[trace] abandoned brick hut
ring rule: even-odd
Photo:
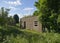
[[[39,22],[38,17],[39,16],[26,16],[28,17],[24,17],[20,19],[20,27],[23,29],[28,29],[37,31],[41,32],[42,30],[42,24]]]

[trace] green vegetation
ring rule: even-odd
[[[60,43],[60,34],[56,33],[41,33],[27,30],[20,30],[19,28],[12,26],[8,26],[7,28],[5,27],[0,27],[0,43],[3,43],[1,42],[6,43]]]
[[[28,30],[24,30],[20,29],[19,22],[19,18],[17,14],[13,16],[15,17],[13,18],[12,16],[8,17],[8,16],[10,9],[5,9],[3,6],[0,10],[0,43],[60,43],[60,15],[59,17],[60,13],[60,2],[59,4],[60,0],[37,0],[39,1],[35,2],[35,5],[37,9],[34,13],[34,16],[39,16],[39,21],[41,21],[43,27],[43,31],[46,33],[41,33],[34,31]],[[45,32],[46,28],[48,31],[49,32]]]
[[[0,25],[6,25],[8,22],[8,18],[7,20],[8,16],[8,13],[10,9],[5,9],[3,6],[0,10],[1,10],[0,13]]]
[[[45,33],[47,28],[48,32],[51,32],[52,29],[53,32],[57,32],[60,33],[59,29],[60,31],[60,22],[58,22],[60,17],[59,18],[60,12],[60,6],[59,8],[60,4],[60,2],[59,4],[60,0],[37,0],[39,1],[35,2],[35,7],[38,9],[32,14],[35,16],[39,16],[39,21],[41,21],[43,28],[43,30]]]
[[[10,9],[9,9],[2,7],[0,10],[0,26],[9,25],[15,25],[19,23],[19,18],[17,14],[16,14],[12,17],[13,16],[8,17],[8,16]]]
[[[16,15],[15,13],[14,18],[16,24],[19,23],[19,18],[17,14]]]

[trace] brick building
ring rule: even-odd
[[[22,29],[28,29],[37,31],[42,32],[42,24],[39,22],[38,17],[39,16],[26,16],[28,17],[24,17],[20,19],[20,25]]]

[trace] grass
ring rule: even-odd
[[[39,33],[39,32],[31,31],[31,30],[21,30],[21,29],[17,29],[16,27],[12,27],[10,26],[10,27],[7,27],[7,29],[4,26],[3,29],[2,28],[0,28],[0,33],[2,33],[0,34],[0,37],[2,37],[2,38],[0,38],[0,39],[3,39],[3,40],[0,40],[0,43],[4,42],[3,43],[60,43],[60,34],[57,33]],[[2,36],[3,36],[3,37]]]

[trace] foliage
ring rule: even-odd
[[[39,12],[38,11],[34,11],[33,15],[36,16],[38,16]]]
[[[36,9],[37,12],[34,12],[34,16],[35,15],[39,16],[39,20],[42,22],[43,30],[47,30],[46,29],[50,32],[51,32],[51,30],[55,32],[59,32],[58,29],[59,31],[59,27],[57,26],[60,26],[60,25],[58,25],[58,22],[57,20],[59,15],[60,15],[60,10],[59,12],[60,8],[59,9],[60,5],[60,2],[59,4],[60,0],[37,0],[39,1],[35,2],[35,7],[36,5],[37,11]],[[38,12],[38,14],[36,13]]]
[[[7,24],[8,20],[7,21],[9,10],[11,9],[5,9],[3,6],[0,10],[1,10],[0,14],[1,12],[0,16],[1,14],[0,19],[0,25],[4,25]]]
[[[8,19],[8,23],[7,21],[8,25],[13,25],[11,26],[15,25],[15,21],[13,17],[11,16],[6,19]]]
[[[17,14],[14,15],[14,19],[17,25],[18,22],[19,24],[19,18]]]
[[[0,10],[1,10],[0,13],[0,25],[4,26],[5,25],[15,25],[14,18],[13,20],[12,16],[8,17],[8,16],[10,9],[9,9],[2,7]]]
[[[42,33],[31,31],[33,32],[30,31],[29,33],[29,30],[25,31],[26,30],[21,30],[14,26],[8,26],[7,28],[4,26],[0,28],[0,43],[3,43],[1,42],[6,43],[60,43],[60,34],[56,33]],[[5,28],[5,29],[4,30],[4,28]]]

